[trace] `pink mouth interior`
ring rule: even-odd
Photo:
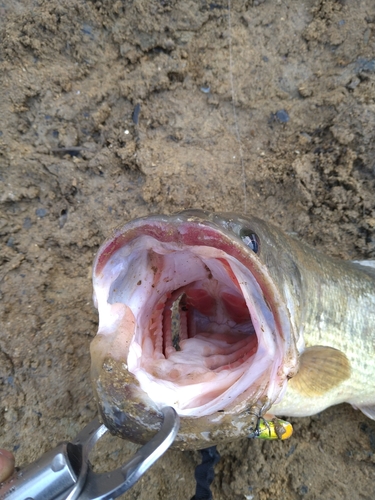
[[[128,369],[138,380],[141,387],[157,405],[173,405],[181,415],[199,416],[225,409],[241,397],[263,393],[277,382],[276,370],[281,357],[275,341],[275,327],[272,314],[264,299],[261,289],[248,269],[221,249],[202,246],[183,247],[170,243],[160,242],[149,236],[140,236],[131,244],[118,249],[108,260],[99,276],[93,278],[100,317],[99,334],[115,340],[116,350],[110,354],[126,359]]]
[[[200,340],[202,363],[208,370],[218,372],[224,370],[229,370],[239,366],[256,352],[258,342],[247,305],[242,295],[236,279],[233,274],[234,286],[238,288],[238,292],[226,291],[212,275],[208,269],[207,278],[193,282],[169,293],[162,297],[152,313],[148,329],[150,338],[163,338],[162,353],[167,360],[179,351],[187,351],[189,347],[189,339]],[[191,382],[185,378],[186,370],[180,372],[176,368],[169,373],[169,379],[175,382],[179,379],[180,383],[184,385]],[[184,305],[180,308],[177,320],[173,318],[172,305],[184,293]],[[178,346],[173,338],[178,330]],[[158,325],[162,324],[162,331],[158,331]],[[198,343],[194,342],[194,347],[198,348]]]

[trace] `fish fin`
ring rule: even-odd
[[[355,407],[362,411],[365,415],[371,419],[375,420],[375,405],[371,406],[357,406]]]
[[[375,268],[375,260],[364,260],[360,261],[352,261],[353,263],[358,264],[362,266],[372,267]]]
[[[331,347],[325,346],[313,346],[305,349],[300,358],[300,366],[296,375],[287,383],[292,386],[294,390],[309,397],[320,396],[332,389],[348,378],[349,378],[351,371],[350,363],[346,355],[341,351]]]

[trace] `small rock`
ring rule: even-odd
[[[35,212],[37,216],[41,218],[45,217],[48,213],[48,211],[44,208],[37,208]]]

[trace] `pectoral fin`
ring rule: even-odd
[[[375,268],[375,260],[364,260],[360,261],[351,261],[354,263],[358,264],[362,266],[365,266]]]
[[[298,373],[289,381],[289,385],[296,391],[309,397],[313,397],[320,396],[332,389],[348,378],[350,377],[351,369],[349,361],[345,354],[339,350],[331,347],[321,346],[307,347],[300,357],[300,367]]]
[[[362,411],[365,415],[371,419],[375,420],[375,405],[371,406],[358,406],[357,408]]]

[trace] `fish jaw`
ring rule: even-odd
[[[288,379],[297,369],[298,358],[294,334],[288,311],[264,264],[228,227],[226,219],[200,211],[190,211],[172,216],[153,216],[135,220],[118,229],[99,249],[93,268],[94,300],[99,312],[99,333],[91,344],[92,377],[101,414],[105,423],[113,432],[136,442],[146,442],[157,429],[162,417],[160,410],[165,405],[173,406],[181,417],[181,427],[176,443],[179,448],[197,448],[249,434],[254,430],[257,419],[250,409],[256,407],[262,414],[281,397]],[[187,296],[188,317],[181,329],[180,351],[174,348],[166,319],[171,296],[183,293]]]

